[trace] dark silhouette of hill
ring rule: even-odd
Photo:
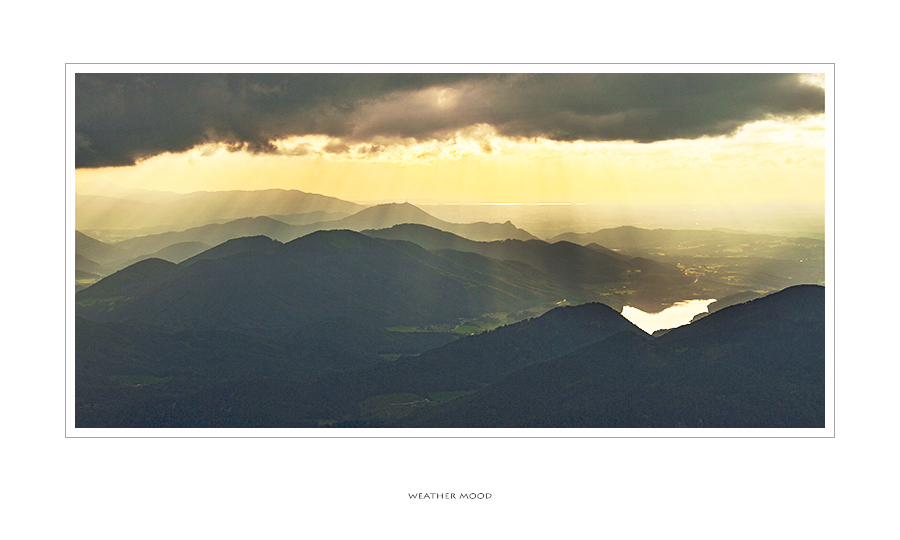
[[[117,250],[118,256],[109,259],[108,266],[113,270],[118,270],[134,262],[151,257],[168,258],[157,254],[166,254],[163,250],[175,244],[198,243],[214,246],[231,239],[250,236],[266,236],[284,243],[319,230],[336,230],[343,229],[356,231],[408,222],[426,222],[444,230],[458,231],[462,234],[480,238],[535,238],[528,233],[517,228],[509,222],[502,224],[477,223],[473,224],[457,224],[444,222],[433,217],[410,204],[386,204],[365,209],[358,213],[342,219],[292,225],[266,216],[248,217],[222,223],[213,223],[178,231],[172,231],[135,237],[121,241],[113,245]]]
[[[759,298],[764,295],[750,291],[746,291],[719,299],[711,303],[708,307],[708,312],[711,313],[739,303],[744,303]]]
[[[339,426],[458,427],[824,427],[824,288],[804,285],[728,308],[654,339],[634,327],[612,309],[600,304],[557,308],[540,317],[461,339],[418,354],[360,369],[371,357],[354,364],[356,371],[325,374],[314,363],[328,357],[360,358],[359,350],[382,351],[373,342],[387,344],[391,351],[420,350],[426,343],[389,343],[398,333],[379,330],[340,316],[312,323],[279,338],[256,337],[225,330],[169,329],[137,323],[98,323],[80,318],[76,319],[76,421],[80,427],[315,427],[323,423]],[[388,409],[405,411],[394,420],[372,413],[378,403],[393,403]],[[470,392],[448,402],[424,399],[444,391]]]
[[[195,255],[183,261],[184,266],[191,264],[199,260],[213,260],[220,259],[240,254],[247,254],[254,253],[268,255],[275,253],[284,243],[259,234],[258,236],[242,237],[229,240]]]
[[[244,252],[213,260],[189,260],[177,266],[157,259],[145,260],[112,275],[76,294],[76,310],[80,316],[103,321],[122,321],[132,318],[150,323],[190,327],[220,328],[252,332],[277,331],[344,314],[363,323],[378,326],[456,323],[461,319],[498,311],[516,311],[559,300],[566,293],[545,283],[535,283],[528,273],[506,264],[481,258],[484,264],[478,269],[428,251],[412,243],[380,240],[350,231],[320,231],[279,246],[273,253]],[[483,273],[480,269],[494,269],[495,273]]]
[[[489,251],[483,242],[474,241],[456,234],[425,224],[406,222],[385,228],[361,230],[363,234],[372,237],[390,240],[400,240],[409,241],[430,250],[448,249],[478,253],[482,250]]]
[[[817,332],[824,335],[825,295],[824,287],[816,285],[799,285],[744,303],[719,310],[695,322],[673,330],[660,339],[661,343],[682,347],[689,347],[697,343],[746,343],[761,350],[771,349],[771,343],[760,342],[759,334],[778,342]],[[824,340],[809,349],[815,355],[824,355]]]
[[[421,410],[401,425],[420,427],[434,426],[447,427],[825,427],[824,287],[800,285],[745,304],[725,308],[692,324],[672,330],[657,340],[625,331],[547,362],[530,365],[477,392],[438,408]]]
[[[477,390],[523,367],[556,357],[624,330],[647,335],[607,305],[593,303],[578,306],[558,307],[541,316],[476,335],[465,337],[441,347],[416,356],[378,365],[372,369],[323,377],[305,391],[307,409],[313,414],[325,417],[339,417],[352,413],[359,403],[370,397],[387,394],[408,393],[426,396],[431,392]]]
[[[82,338],[76,355],[89,355],[92,348],[102,347],[103,352],[81,367],[86,388],[77,396],[81,426],[158,427],[317,427],[317,419],[358,418],[359,409],[366,400],[386,393],[439,391],[446,388],[480,388],[523,366],[548,359],[626,328],[641,332],[608,306],[591,304],[582,306],[557,308],[540,317],[445,344],[450,337],[438,334],[383,332],[342,317],[311,324],[281,340],[263,340],[232,333],[219,333],[229,339],[194,364],[186,354],[202,340],[214,337],[207,331],[171,331],[129,323],[95,323],[80,318],[78,331]],[[436,343],[437,348],[392,362],[383,362],[369,369],[325,375],[313,380],[307,371],[326,355],[356,357],[362,344],[371,349],[377,341],[395,351],[418,351],[429,342]],[[115,381],[146,381],[152,383],[139,388],[108,383],[109,373]],[[264,378],[280,365],[289,374],[276,379]],[[156,367],[157,376],[138,378],[148,364]],[[227,347],[235,348],[234,356],[224,351]],[[228,359],[217,359],[216,354],[224,354]],[[152,355],[154,349],[165,354]],[[245,375],[253,370],[255,377]]]
[[[362,210],[355,214],[332,223],[332,227],[340,229],[346,229],[358,231],[366,229],[380,229],[403,223],[413,223],[429,225],[439,229],[441,225],[449,224],[434,217],[415,206],[408,203],[389,203],[378,205]]]
[[[147,259],[132,265],[109,276],[80,292],[76,296],[76,303],[97,300],[105,307],[99,309],[106,309],[111,308],[113,303],[121,299],[143,295],[152,290],[160,282],[177,270],[177,265],[161,259]]]

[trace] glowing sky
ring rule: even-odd
[[[340,75],[76,74],[76,190],[89,193],[110,182],[123,187],[181,192],[212,190],[283,188],[324,194],[356,202],[553,202],[630,204],[659,202],[737,204],[781,202],[823,204],[825,200],[826,119],[822,76],[782,74],[597,74],[493,75],[475,74]]]

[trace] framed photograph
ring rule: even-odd
[[[833,437],[833,166],[832,64],[493,65],[67,65],[67,71],[68,314],[73,338],[67,364],[67,436],[340,437]]]

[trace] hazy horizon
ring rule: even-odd
[[[823,239],[825,230],[825,210],[823,205],[811,203],[729,204],[691,204],[664,203],[602,204],[578,202],[486,202],[472,203],[444,202],[397,197],[374,200],[339,199],[366,207],[388,204],[409,203],[440,219],[454,223],[469,223],[482,221],[503,223],[507,221],[542,238],[547,238],[566,232],[586,233],[608,228],[627,226],[650,229],[719,229],[788,236],[807,236]],[[230,191],[262,191],[266,190],[211,190],[184,193],[144,191],[144,196],[137,190],[129,195],[127,190],[118,186],[112,192],[88,188],[76,191],[76,195],[99,196],[146,202],[152,194],[181,195]],[[329,197],[328,193],[315,193]],[[187,222],[183,228],[193,226]]]

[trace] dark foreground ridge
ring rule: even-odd
[[[622,332],[545,363],[528,366],[472,395],[465,396],[439,409],[423,410],[403,421],[401,425],[419,427],[763,427],[815,428],[825,426],[824,288],[819,286],[797,286],[746,304],[726,308],[691,325],[675,329],[659,339],[649,339],[632,332]]]
[[[651,338],[607,306],[597,303],[553,309],[542,316],[456,340],[443,334],[388,332],[341,317],[311,324],[285,337],[253,336],[225,329],[174,329],[131,322],[97,322],[79,318],[76,345],[76,422],[79,427],[772,427],[825,427],[824,287],[798,286],[743,304],[728,307],[658,338]],[[392,351],[393,355],[371,364],[373,350]],[[338,351],[329,362],[316,364],[329,351]],[[351,235],[342,237],[351,244],[366,241]],[[172,267],[157,265],[151,272],[170,272]],[[308,239],[328,250],[323,238]],[[344,372],[333,369],[342,360]]]

